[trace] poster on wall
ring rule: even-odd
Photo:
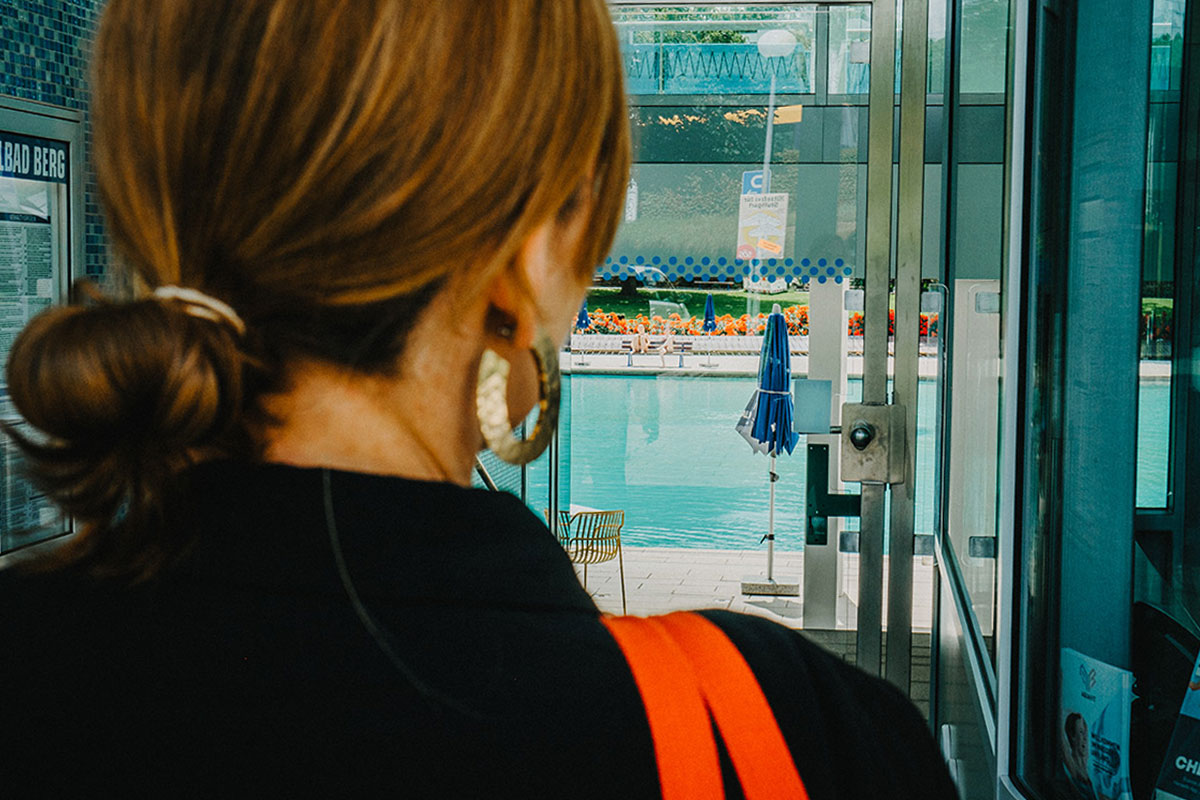
[[[0,359],[6,362],[13,343],[28,321],[55,302],[58,288],[66,279],[65,246],[67,235],[68,144],[64,142],[42,139],[0,131]],[[19,451],[7,440],[0,443],[0,552],[64,531],[66,524],[50,502],[24,478]],[[20,425],[2,378],[0,378],[0,418]]]
[[[1080,800],[1133,800],[1129,772],[1131,712],[1133,676],[1130,671],[1118,668],[1069,648],[1061,650],[1061,702],[1057,730],[1063,767],[1072,790]]]
[[[1166,753],[1156,785],[1154,800],[1200,800],[1200,658],[1194,667],[1186,689],[1183,702]]]
[[[786,226],[789,194],[785,193],[743,194],[740,199],[738,229],[738,237],[735,254],[737,260],[747,261],[759,258],[765,259],[781,257],[786,245]]]
[[[54,297],[54,232],[47,184],[28,180],[0,177],[0,360],[6,361],[12,344],[19,332],[32,317],[52,304]],[[0,408],[0,416],[7,418],[12,416],[5,391]]]

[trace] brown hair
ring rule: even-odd
[[[409,329],[431,296],[457,272],[482,288],[497,271],[510,268],[522,242],[543,222],[578,206],[589,230],[573,259],[582,277],[590,273],[612,243],[628,172],[629,144],[618,44],[602,0],[108,0],[98,35],[93,72],[95,161],[112,242],[142,286],[174,284],[197,288],[232,305],[249,329],[240,339],[230,327],[189,315],[184,305],[153,300],[52,309],[33,321],[14,345],[8,366],[9,389],[16,407],[39,433],[17,437],[37,482],[83,525],[67,556],[100,572],[145,578],[178,551],[156,524],[179,467],[198,454],[254,454],[261,394],[281,388],[285,366],[297,358],[319,359],[369,373],[395,370]]]

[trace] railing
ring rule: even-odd
[[[813,92],[813,52],[798,46],[790,57],[763,58],[754,43],[718,44],[627,44],[623,49],[628,92],[635,95],[660,94],[764,94],[768,92],[772,75],[777,79],[776,92],[807,94]]]

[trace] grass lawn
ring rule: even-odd
[[[683,304],[692,316],[703,317],[706,297],[710,291],[706,289],[639,289],[636,298],[619,297],[620,288],[598,287],[592,289],[588,297],[588,309],[600,308],[607,312],[617,312],[629,317],[639,314],[649,314],[651,300]],[[785,308],[792,305],[808,305],[810,293],[803,291],[792,291],[771,295],[752,294],[739,291],[712,291],[716,316],[727,314],[737,317],[749,312],[748,304],[757,300],[760,312],[768,313],[775,302]]]

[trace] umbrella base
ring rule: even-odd
[[[794,581],[790,579],[773,580],[752,576],[743,580],[741,584],[741,593],[747,595],[784,596],[800,596],[799,581]]]

